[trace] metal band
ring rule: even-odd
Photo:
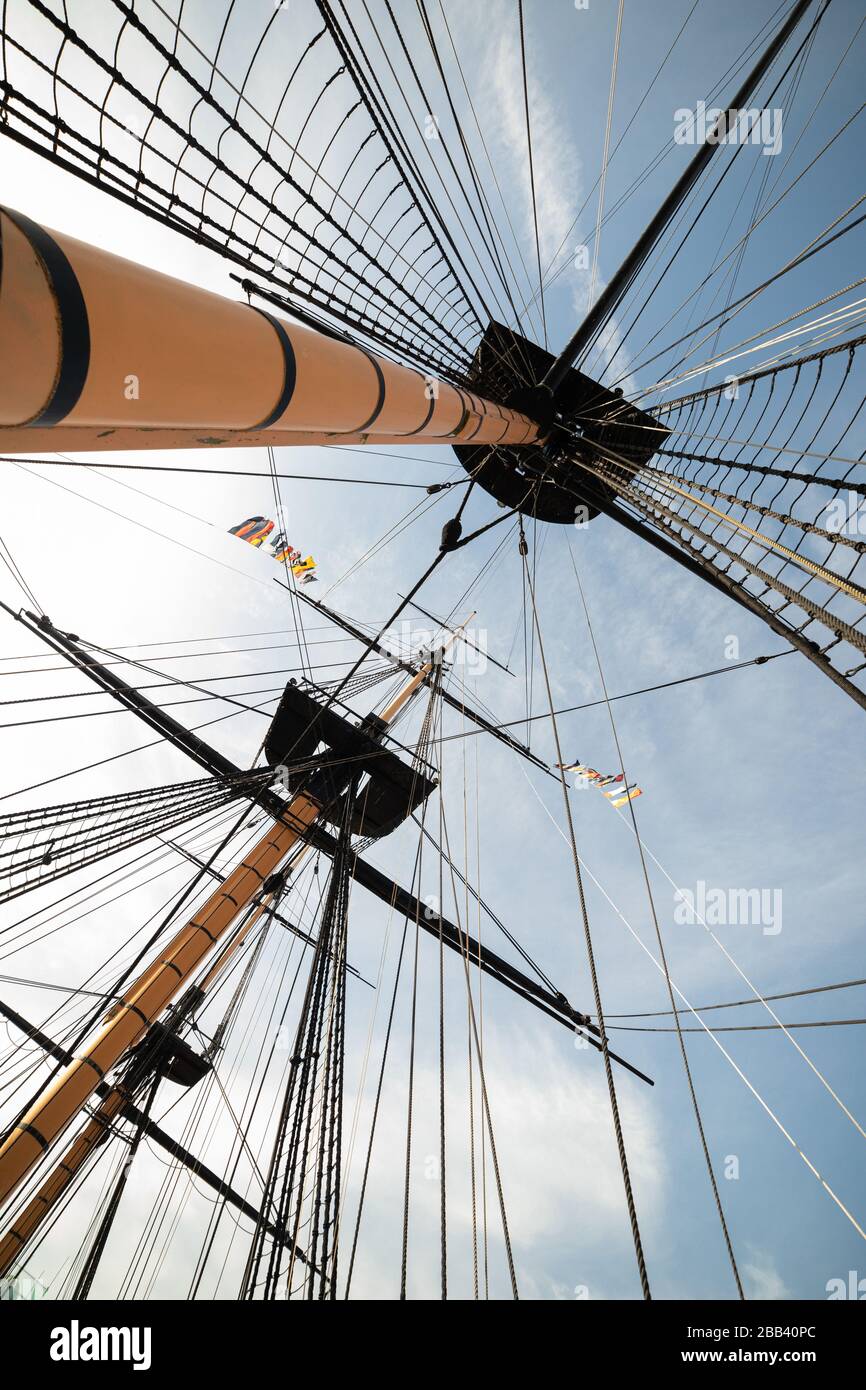
[[[60,326],[60,357],[58,374],[49,400],[37,416],[27,422],[27,428],[53,426],[64,419],[78,402],[85,384],[90,364],[90,330],[85,301],[76,276],[66,256],[56,241],[41,227],[23,215],[4,207],[3,211],[25,236],[38,256],[47,275],[55,301]]]
[[[460,399],[462,407],[462,412],[461,417],[456,428],[444,437],[451,438],[458,436],[465,426],[470,414],[464,394],[459,388],[453,387]]]
[[[378,362],[375,357],[358,344],[352,344],[363,354],[373,368],[377,376],[379,392],[377,402],[372,414],[365,422],[354,429],[351,433],[362,433],[369,429],[381,413],[385,400],[386,390],[384,376]]]
[[[429,403],[427,412],[423,420],[416,429],[409,431],[405,437],[410,437],[419,433],[426,428],[432,417],[435,407],[437,398],[435,394],[431,394],[429,398]],[[428,388],[427,383],[434,378],[420,378],[425,381],[425,392]]]
[[[294,394],[297,376],[296,359],[291,341],[281,321],[269,313],[255,306],[249,306],[260,314],[269,322],[276,332],[283,353],[284,374],[283,389],[273,410],[259,423],[250,427],[254,430],[262,430],[270,427],[281,417],[287,408]]]
[[[41,1133],[32,1125],[28,1123],[23,1123],[18,1126],[19,1132],[27,1134],[34,1138],[45,1152],[49,1147],[49,1143]]]
[[[192,923],[193,929],[202,931],[208,938],[214,945],[219,938],[215,936],[204,926],[197,923]],[[225,893],[220,896],[222,896],[229,899],[237,909],[238,905],[230,895]]]
[[[150,1018],[140,1009],[134,1003],[123,1003],[120,1007],[132,1012],[136,1014],[145,1025],[149,1026],[151,1022]]]

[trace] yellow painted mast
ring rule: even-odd
[[[280,820],[271,827],[158,956],[127,989],[108,1014],[100,1031],[66,1067],[26,1113],[0,1148],[0,1204],[9,1198],[88,1102],[101,1081],[146,1032],[189,981],[192,974],[231,927],[325,807],[307,791],[299,791],[287,805]],[[0,1243],[0,1275],[8,1269],[105,1134],[107,1127],[129,1099],[121,1088],[115,1087],[25,1208],[12,1223]],[[404,685],[379,718],[384,725],[391,723],[434,669],[440,656],[462,632],[460,627],[450,634],[439,651]],[[206,983],[215,978],[215,970],[208,973]]]
[[[538,441],[540,428],[526,416],[344,340],[211,293],[41,226],[19,213],[0,208],[0,453],[331,444],[530,444]],[[94,1095],[96,1087],[159,1018],[324,808],[316,798],[304,790],[292,797],[281,817],[114,1005],[99,1031],[22,1118],[0,1148],[0,1204],[8,1199]],[[115,1087],[0,1243],[0,1272],[9,1265],[65,1189],[129,1097]],[[383,723],[392,721],[433,668],[432,660],[402,690],[384,713]]]
[[[0,453],[344,444],[530,444],[539,440],[539,427],[524,415],[349,342],[199,288],[38,225],[19,213],[0,209]]]
[[[95,1148],[105,1141],[124,1108],[133,1098],[124,1085],[118,1083],[101,1101],[97,1109],[32,1197],[8,1226],[0,1241],[0,1279],[8,1273],[29,1241],[34,1237],[56,1204],[77,1176]],[[267,908],[268,901],[266,897],[256,906],[200,982],[198,988],[203,996],[219,977]]]

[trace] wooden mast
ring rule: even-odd
[[[112,1127],[132,1098],[126,1086],[118,1083],[104,1096],[99,1106],[27,1204],[18,1214],[0,1239],[0,1278],[6,1275],[80,1171],[94,1150],[112,1134]],[[203,997],[231,960],[267,907],[266,897],[253,910],[197,987]]]
[[[191,974],[226,933],[323,809],[323,804],[304,789],[288,802],[281,818],[266,833],[145,971],[131,984],[110,1011],[100,1032],[60,1074],[18,1123],[0,1149],[0,1203],[12,1195],[39,1160],[83,1108],[105,1076],[140,1039],[190,980]],[[0,1242],[0,1274],[5,1272],[51,1210],[129,1098],[116,1086]],[[406,682],[379,719],[386,725],[402,710],[462,630],[457,628],[419,672]]]
[[[0,452],[79,451],[353,443],[390,444],[529,444],[539,440],[540,428],[524,415],[342,339],[223,297],[37,225],[20,213],[0,209]]]
[[[21,214],[0,208],[0,453],[329,444],[532,444],[542,432],[528,417],[439,379],[390,361],[357,344],[211,293],[40,226]],[[302,790],[287,803],[284,813],[112,1008],[96,1036],[55,1079],[0,1146],[0,1204],[10,1197],[92,1097],[97,1086],[158,1019],[323,810],[321,801]],[[129,1097],[115,1086],[0,1243],[0,1272],[9,1266],[75,1176]],[[384,724],[392,720],[434,668],[432,661],[410,680],[384,713]]]

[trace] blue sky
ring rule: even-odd
[[[646,791],[636,807],[672,978],[695,1004],[747,998],[751,990],[700,926],[675,922],[674,886],[781,891],[781,931],[769,935],[759,925],[716,928],[728,953],[765,994],[862,977],[864,776],[860,711],[804,660],[796,656],[614,705],[626,767]],[[135,495],[104,473],[6,466],[3,536],[52,619],[108,646],[189,638],[293,629],[268,561],[225,534],[229,525],[271,506],[268,481],[134,477]],[[555,1025],[490,983],[484,987],[485,1065],[521,1290],[529,1298],[636,1298],[639,1294],[600,1061]],[[559,708],[599,699],[600,685],[571,563],[580,574],[611,694],[723,666],[733,637],[741,659],[779,651],[784,644],[755,619],[602,517],[583,530],[529,531],[554,699]],[[863,1241],[711,1039],[689,1034],[688,1050],[715,1167],[747,1291],[753,1296],[823,1298],[827,1281],[864,1268]],[[560,791],[554,782],[482,736],[446,744],[443,783],[450,832],[463,861],[463,777],[473,823],[480,820],[481,893],[577,1008],[593,1007]],[[651,1282],[657,1297],[730,1297],[733,1289],[673,1035],[617,1032],[612,1045],[656,1079],[652,1091],[620,1072],[617,1083]],[[527,37],[543,264],[566,242],[565,264],[594,231],[595,199],[571,229],[600,169],[616,6],[596,0],[580,12],[567,0],[527,0]],[[863,41],[859,38],[818,110],[810,114],[861,19],[856,4],[835,3],[822,26],[775,160],[748,148],[712,214],[679,255],[619,362],[642,387],[653,383],[653,367],[638,370],[646,341],[685,330],[664,322],[741,230],[765,162],[784,189],[855,107]],[[454,494],[445,494],[346,582],[339,579],[424,494],[300,481],[282,485],[294,542],[319,559],[319,593],[349,614],[380,622],[435,552]],[[605,205],[610,209],[661,148],[668,156],[602,231],[598,275],[608,277],[690,154],[672,143],[673,111],[703,99],[776,7],[739,1],[724,10],[699,2],[659,81],[609,167]],[[631,826],[591,790],[570,796],[607,1015],[668,1008],[665,984],[622,920],[657,954]],[[42,222],[229,295],[235,290],[221,262],[4,141],[0,200]],[[859,1133],[790,1041],[774,1032],[722,1034],[729,1055],[859,1223],[866,1224]],[[446,8],[527,266],[534,265],[513,4]],[[504,526],[442,565],[420,600],[437,614],[474,608],[492,656],[512,658],[518,680],[488,667],[469,688],[503,720],[524,714],[520,563],[513,534],[479,583],[473,581],[508,529]],[[399,1282],[399,1211],[405,1119],[408,994],[402,993],[357,1274],[357,1293],[394,1298]],[[438,1295],[438,1187],[424,1167],[438,1145],[437,949],[422,939],[410,1296]],[[856,197],[857,124],[752,237],[736,287],[739,294],[787,261]],[[457,959],[447,961],[449,1198],[453,1296],[471,1293],[465,986]],[[1,969],[60,982],[83,977],[185,879],[174,873],[8,960]],[[57,771],[149,741],[147,730],[123,716],[3,731],[6,792]],[[691,6],[669,1],[650,7],[626,3],[611,143],[615,143]],[[780,283],[735,320],[724,343],[736,343],[856,279],[862,260],[853,236]],[[372,980],[388,943],[356,1148],[362,1147],[399,930],[380,903],[354,890],[349,959]],[[305,449],[276,451],[280,470],[430,483],[448,477],[449,451],[419,447],[417,460]],[[795,1032],[797,1042],[861,1125],[866,1122],[859,1028]],[[57,800],[191,777],[181,756],[161,747],[58,785]],[[191,1192],[153,1291],[184,1297],[208,1205]],[[565,751],[612,772],[617,757],[604,707],[562,717]],[[561,345],[586,302],[586,274],[566,269],[546,296],[550,343]],[[351,985],[348,1090],[354,1107],[367,1041],[373,992]],[[776,1005],[784,1021],[861,1016],[859,990]],[[246,715],[214,727],[213,742],[244,765],[255,754],[266,720]],[[408,884],[418,832],[405,826],[369,857]],[[256,673],[292,664],[292,651],[228,657],[225,670],[250,672],[233,690],[279,684]],[[129,1227],[142,1222],[164,1170],[149,1151],[129,1203]],[[74,674],[14,678],[16,696],[87,688]],[[78,1218],[70,1212],[39,1256],[49,1273],[70,1253]],[[491,1197],[491,1294],[509,1292]],[[118,1235],[99,1276],[107,1293],[129,1259]],[[32,642],[4,619],[2,656],[32,652]],[[772,1021],[756,1006],[708,1016],[720,1024]],[[209,1137],[212,1164],[233,1137],[223,1115]],[[9,1000],[40,1019],[50,1006],[10,986]],[[262,450],[223,455],[225,466],[265,468]],[[532,750],[554,762],[550,728],[533,724]],[[491,519],[491,500],[473,496],[465,527]],[[182,663],[186,679],[214,675],[213,656]],[[261,990],[275,990],[283,960],[277,945]],[[406,1],[394,9],[418,45],[414,8]],[[239,1045],[231,1081],[240,1096],[247,1068]],[[541,671],[535,665],[533,713],[546,709]],[[436,894],[439,868],[429,859],[422,892]],[[268,7],[246,6],[251,33]],[[510,953],[487,921],[484,941]],[[1,581],[0,597],[20,602],[11,580]],[[739,1178],[724,1179],[728,1157],[739,1159]]]

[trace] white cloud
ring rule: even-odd
[[[793,1296],[777,1268],[772,1256],[766,1252],[753,1250],[751,1259],[741,1267],[746,1281],[748,1297],[755,1300],[772,1301],[786,1300]]]
[[[580,318],[587,312],[591,277],[590,268],[578,268],[574,263],[575,254],[590,234],[578,215],[584,200],[584,160],[547,90],[537,46],[532,49],[534,63],[529,63],[527,75],[540,252],[545,279],[564,264],[571,263],[557,283],[569,285],[572,310]],[[534,290],[537,286],[534,225],[520,46],[512,12],[502,5],[496,18],[485,12],[485,31],[499,35],[486,71],[485,105],[496,109],[495,138],[509,164],[509,184],[519,191],[525,255]],[[610,320],[599,341],[598,359],[617,378],[629,369],[615,319]],[[596,298],[605,285],[599,260],[595,291]],[[595,194],[586,209],[595,221]],[[627,378],[622,382],[627,393],[633,386]]]

